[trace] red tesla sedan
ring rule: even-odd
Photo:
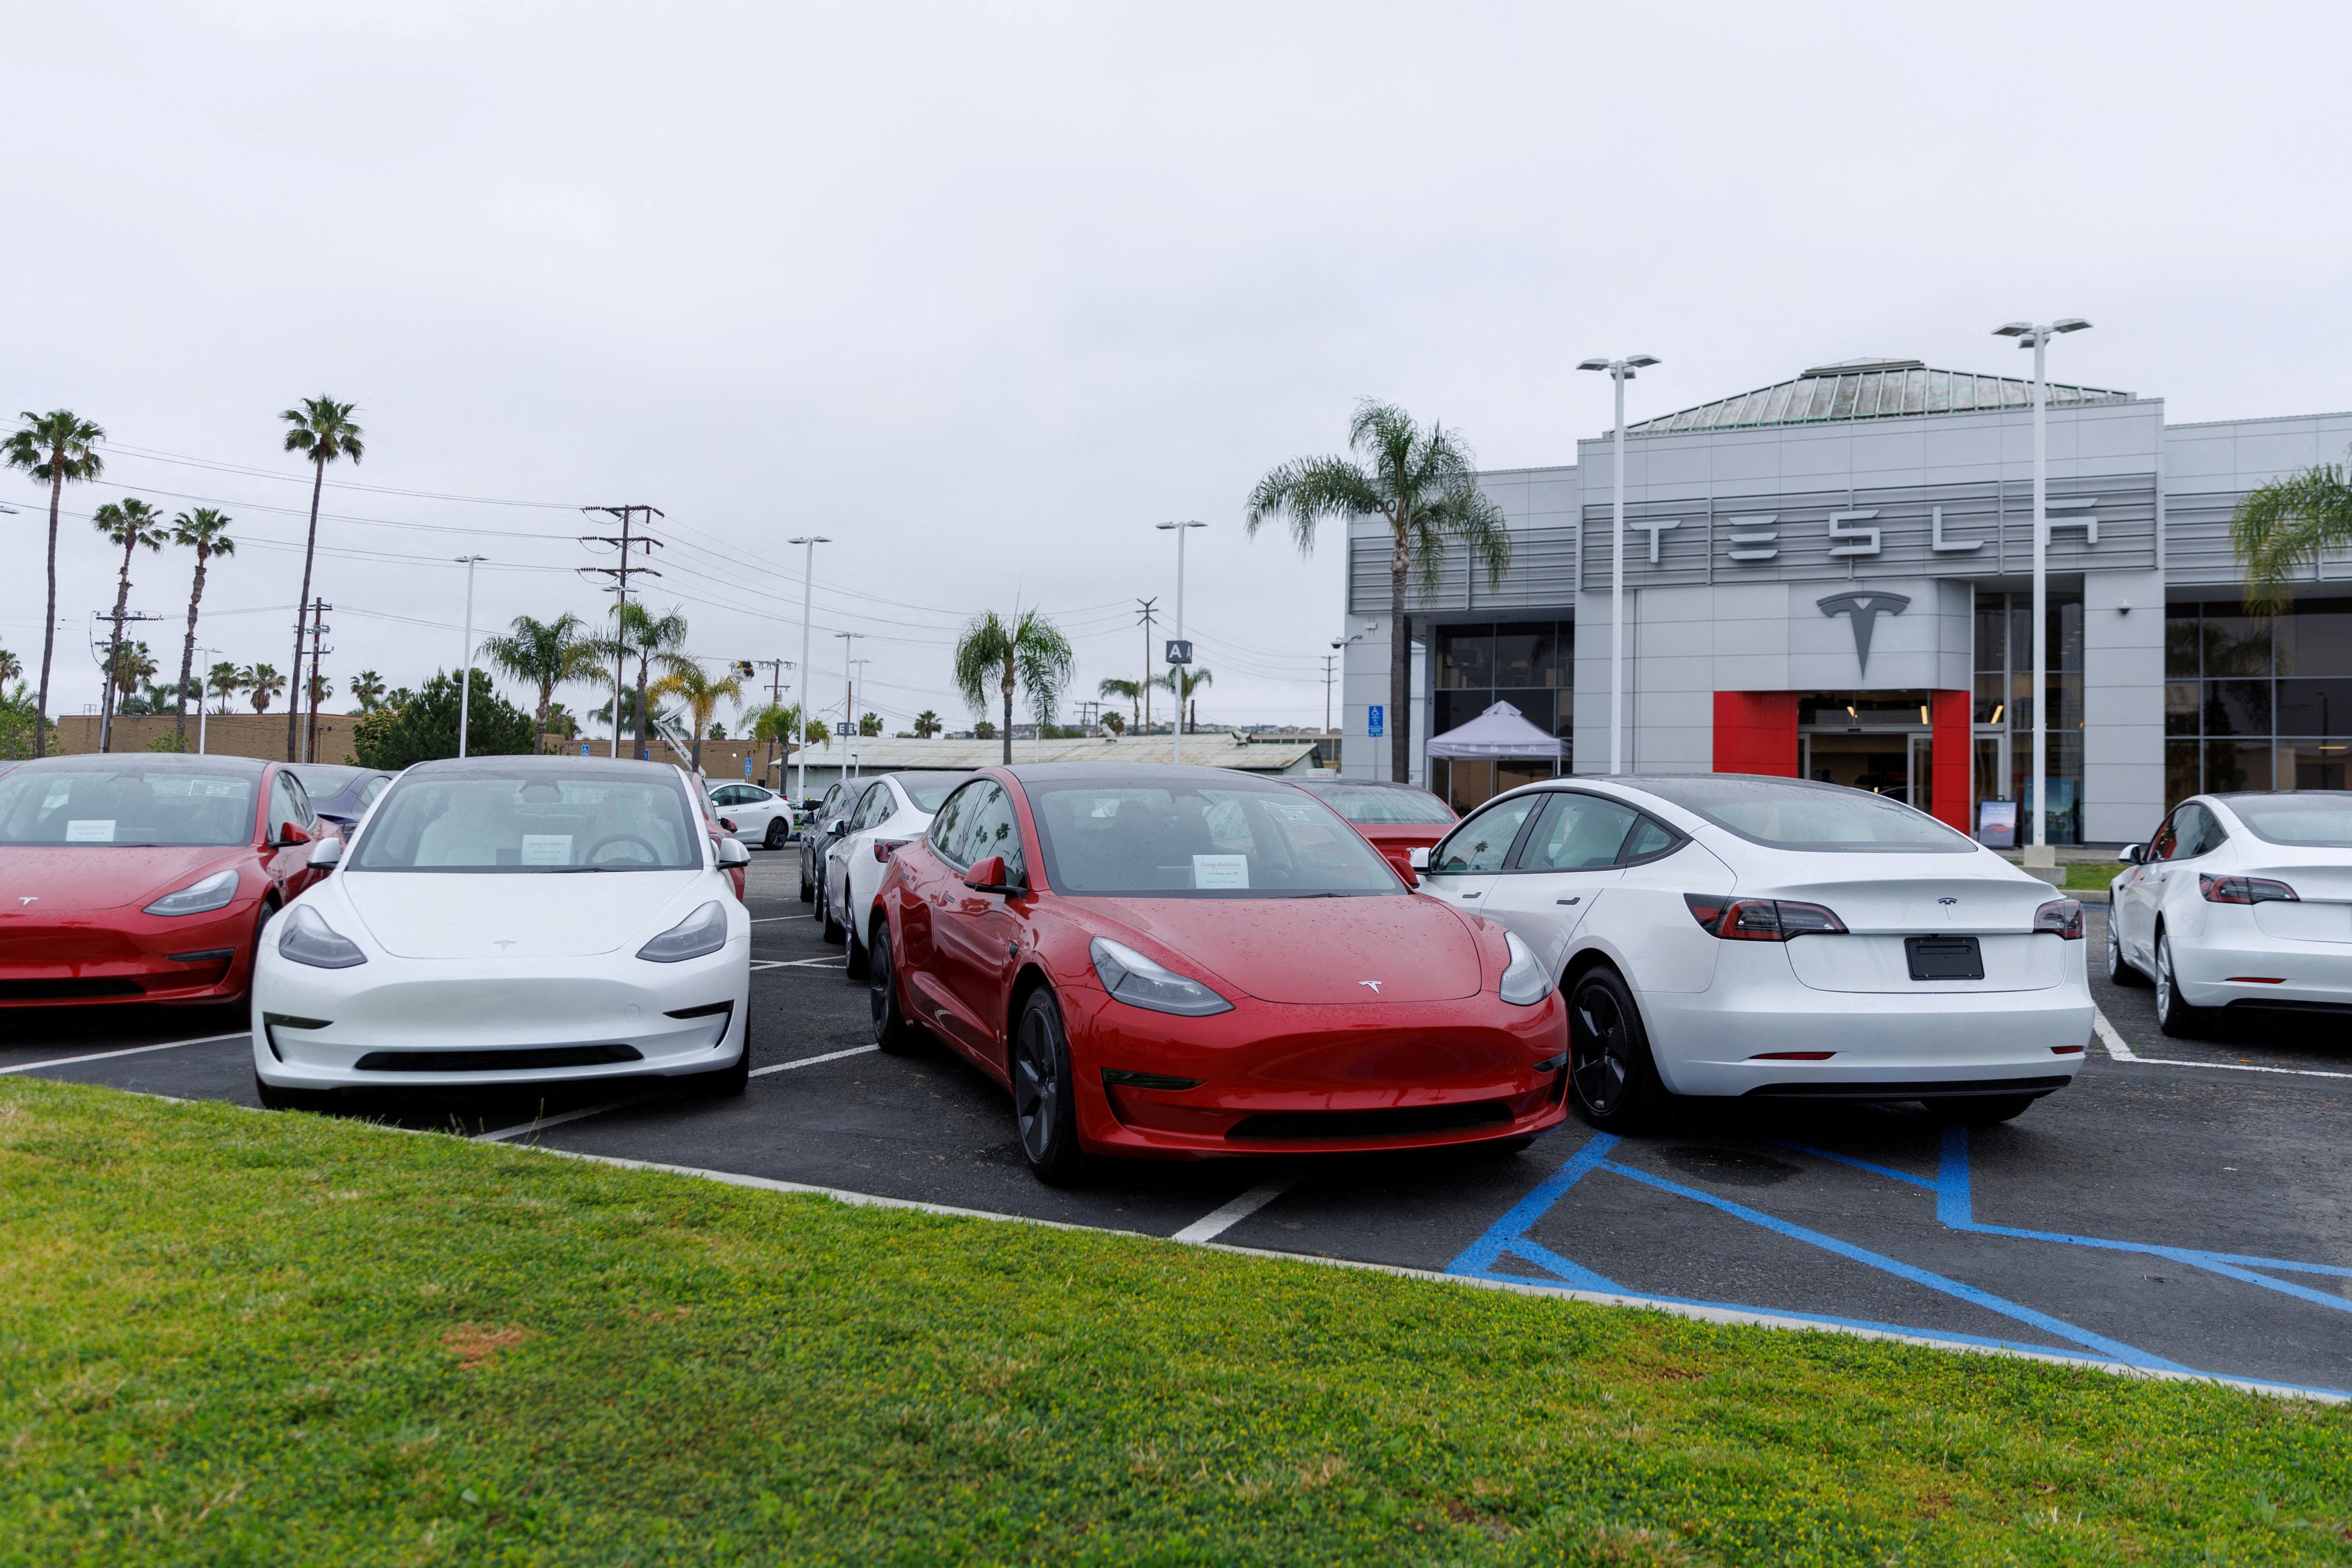
[[[1516,1146],[1562,1121],[1566,1031],[1560,1001],[1532,952],[1500,926],[1412,891],[1338,814],[1286,784],[1204,768],[1047,764],[984,771],[945,801],[924,837],[896,851],[880,885],[871,929],[869,985],[877,1042],[890,1051],[910,1048],[917,1026],[938,1036],[1011,1090],[1021,1144],[1034,1173],[1050,1183],[1069,1178],[1086,1153],[1161,1157],[1383,1149],[1494,1142]]]
[[[1459,819],[1453,808],[1433,792],[1410,784],[1351,779],[1290,778],[1286,781],[1323,799],[1358,829],[1388,859],[1409,887],[1418,883],[1409,858],[1414,848],[1433,848]]]
[[[128,1003],[205,1003],[233,1000],[247,994],[257,933],[270,914],[326,873],[308,864],[315,842],[337,836],[332,825],[314,814],[298,780],[284,765],[241,758],[142,752],[50,757],[21,763],[0,774],[0,1005]]]

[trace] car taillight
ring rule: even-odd
[[[877,840],[872,842],[873,857],[878,862],[887,863],[895,850],[912,841],[907,839],[887,840]]]
[[[2221,876],[2200,873],[2198,879],[2200,895],[2207,901],[2224,904],[2250,905],[2268,901],[2301,901],[2291,886],[2282,881],[2269,879]]]
[[[1726,896],[1685,895],[1686,905],[1703,929],[1722,940],[1784,942],[1804,934],[1847,934],[1847,929],[1832,910],[1817,904],[1788,900],[1735,900]]]
[[[2078,941],[2084,938],[2083,905],[2074,899],[2061,899],[2045,903],[2037,910],[2032,929],[2033,932],[2057,934],[2064,940]]]

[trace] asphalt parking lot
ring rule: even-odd
[[[1573,1122],[1518,1154],[1465,1153],[1107,1166],[1074,1190],[1045,1189],[1025,1171],[1003,1092],[943,1051],[894,1059],[868,1046],[866,999],[798,900],[791,852],[753,855],[755,1078],[740,1101],[589,1093],[471,1103],[406,1098],[352,1108],[406,1125],[1049,1220],[1779,1316],[2328,1391],[2352,1390],[2352,1170],[2343,1157],[2352,1068],[2352,1028],[2338,1021],[2252,1020],[2210,1042],[2168,1041],[2157,1031],[2149,992],[2093,984],[2106,1021],[2078,1082],[2004,1127],[1968,1131],[1937,1128],[1915,1105],[1802,1107],[1782,1102],[1692,1108],[1654,1135],[1617,1141]],[[0,1070],[170,1095],[256,1102],[242,1012],[10,1014]],[[2096,966],[2105,911],[2094,909],[2087,946]]]

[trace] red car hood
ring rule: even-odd
[[[142,905],[194,880],[211,869],[241,863],[252,854],[247,847],[123,847],[91,846],[0,847],[0,919],[17,914],[42,917]]]
[[[1171,967],[1270,1003],[1324,1005],[1451,1000],[1476,994],[1482,984],[1482,967],[1477,939],[1465,921],[1444,904],[1419,896],[1364,896],[1278,900],[1152,899],[1080,900],[1149,940]]]

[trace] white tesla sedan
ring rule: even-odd
[[[320,1090],[353,1088],[484,1086],[646,1076],[685,1079],[720,1092],[740,1092],[748,1076],[749,915],[733,892],[728,868],[748,858],[740,843],[705,831],[688,774],[667,764],[548,755],[425,763],[404,772],[367,812],[348,851],[330,840],[312,858],[334,870],[271,920],[260,938],[251,999],[255,1069],[266,1105],[308,1104]]]
[[[2126,847],[2127,868],[2112,880],[2106,960],[2110,978],[2119,984],[2155,984],[2158,1024],[2168,1036],[2194,1037],[2211,1028],[2225,1007],[2352,1010],[2352,791],[2203,795],[2177,805],[2148,845]]]
[[[1497,798],[1474,813],[1423,858],[1423,891],[1499,921],[1530,945],[1559,981],[1570,1005],[1570,1091],[1582,1116],[1607,1131],[1641,1127],[1673,1096],[1920,1100],[1943,1119],[1980,1124],[2010,1119],[2075,1076],[2093,1028],[2080,906],[1924,813],[1865,791],[1781,778],[1696,774],[1550,780]]]
[[[873,782],[842,831],[825,848],[825,883],[819,905],[824,939],[833,942],[847,942],[847,972],[852,977],[864,978],[877,889],[892,851],[928,830],[933,816],[955,787],[971,775],[965,772],[890,773]]]

